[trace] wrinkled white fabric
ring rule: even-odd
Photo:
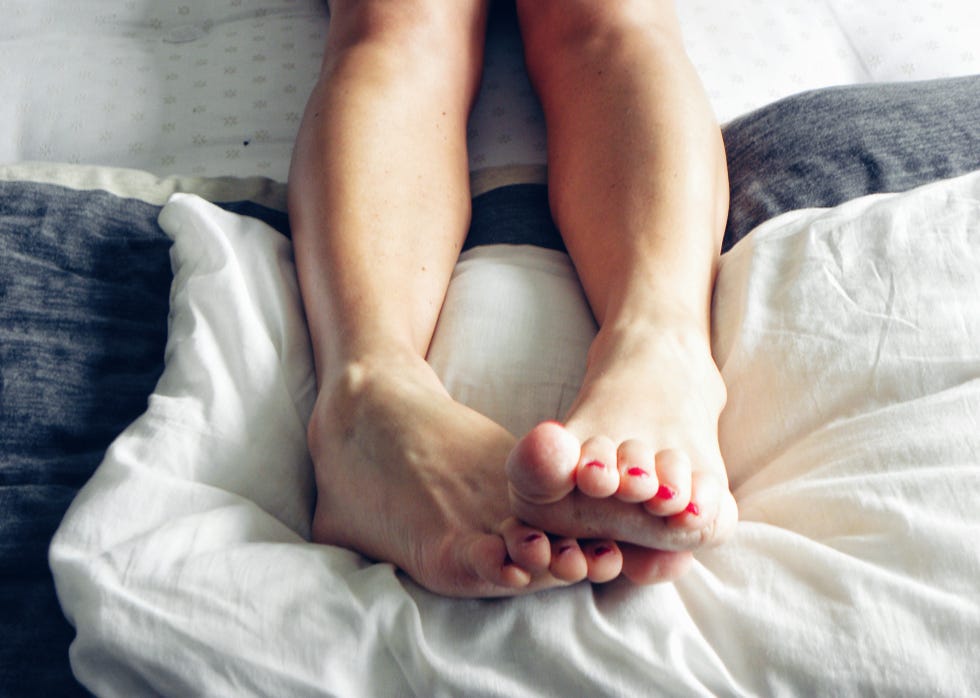
[[[86,686],[102,695],[552,695],[628,695],[975,694],[979,692],[980,588],[980,172],[903,194],[867,197],[834,209],[794,212],[768,222],[723,258],[715,296],[713,342],[730,394],[720,433],[742,519],[730,544],[700,554],[691,573],[677,583],[638,589],[623,581],[596,588],[586,584],[515,600],[459,601],[429,595],[384,564],[369,564],[353,552],[306,543],[314,494],[303,429],[313,395],[312,368],[288,241],[256,221],[230,214],[188,195],[175,195],[160,220],[175,242],[172,311],[166,370],[145,414],[119,437],[72,506],[50,549],[60,601],[79,634],[72,647],[73,668]],[[516,429],[562,413],[574,393],[594,327],[567,257],[536,248],[498,246],[471,250],[459,263],[430,357],[456,395]]]

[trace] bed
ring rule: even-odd
[[[730,393],[719,431],[742,518],[732,543],[700,554],[690,574],[676,583],[640,589],[621,581],[598,588],[585,584],[511,601],[446,600],[417,587],[390,566],[308,541],[314,491],[303,431],[313,396],[312,366],[295,282],[283,185],[300,112],[316,75],[328,18],[319,0],[97,0],[70,8],[54,0],[0,0],[0,370],[0,692],[12,695],[869,695],[977,695],[980,688],[980,274],[980,9],[972,0],[782,2],[692,0],[678,3],[687,43],[724,129],[732,179],[732,208],[714,302],[713,348]],[[543,119],[526,80],[511,7],[498,1],[492,14],[483,87],[469,129],[474,218],[429,357],[453,394],[517,432],[568,409],[595,326],[546,207]]]

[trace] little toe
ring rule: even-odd
[[[644,585],[673,581],[684,575],[689,569],[693,561],[693,554],[689,552],[668,551],[645,548],[629,544],[621,544],[623,559],[622,574],[635,584]]]
[[[581,443],[561,425],[555,422],[544,422],[535,427],[517,443],[506,461],[506,473],[510,486],[511,495],[523,503],[538,504],[549,504],[561,499],[575,488],[576,471],[581,451]]]
[[[691,501],[691,494],[692,472],[690,459],[684,452],[673,449],[667,449],[656,453],[656,470],[658,482],[658,490],[652,498],[644,502],[645,508],[652,514],[663,517],[676,515],[685,511]]]
[[[623,567],[623,556],[619,545],[613,541],[606,540],[604,541],[591,541],[582,545],[587,564],[587,578],[594,583],[605,583],[617,578],[621,574]]]
[[[714,532],[709,541],[709,545],[718,545],[730,539],[735,534],[739,516],[737,503],[735,498],[730,489],[726,486],[722,494],[719,510],[715,522]]]
[[[609,437],[600,436],[590,438],[583,443],[577,469],[576,482],[578,489],[588,496],[596,498],[603,498],[611,496],[617,492],[620,482],[619,472],[617,466],[617,446]]]
[[[714,529],[714,522],[718,514],[723,495],[727,492],[727,488],[717,475],[701,471],[695,471],[691,478],[691,495],[688,503],[682,511],[670,517],[670,521],[672,525],[695,529],[699,528]]]
[[[527,525],[515,518],[511,517],[504,521],[500,528],[500,532],[505,542],[507,554],[512,562],[520,568],[533,576],[548,570],[551,560],[552,545],[547,536],[539,529]]]
[[[654,497],[658,491],[659,485],[655,468],[655,451],[642,440],[632,439],[621,443],[617,450],[618,467],[620,478],[619,487],[615,496],[622,501],[633,503],[644,502]]]
[[[557,579],[563,582],[570,583],[578,582],[586,578],[588,574],[588,565],[586,557],[575,538],[561,538],[552,541],[550,573]]]

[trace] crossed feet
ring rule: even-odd
[[[718,446],[717,421],[726,395],[705,338],[694,333],[603,330],[591,348],[586,379],[564,425],[552,422],[541,423],[519,441],[493,421],[452,399],[426,362],[410,352],[371,357],[348,366],[323,385],[308,429],[318,496],[312,530],[314,541],[351,548],[374,559],[393,563],[427,589],[448,596],[481,597],[513,595],[587,580],[604,583],[623,575],[640,585],[674,579],[686,571],[697,548],[724,541],[733,532],[738,515]]]

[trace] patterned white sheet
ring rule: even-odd
[[[164,175],[261,175],[284,181],[300,115],[319,68],[327,23],[324,0],[89,0],[81,4],[53,0],[0,0],[0,162],[38,160],[132,167]],[[919,79],[980,73],[980,5],[973,0],[937,0],[928,4],[911,0],[678,0],[689,53],[700,72],[719,118],[723,121],[802,89],[866,81]],[[491,26],[484,85],[470,124],[471,168],[543,162],[545,140],[540,110],[524,75],[519,37],[507,17]]]

